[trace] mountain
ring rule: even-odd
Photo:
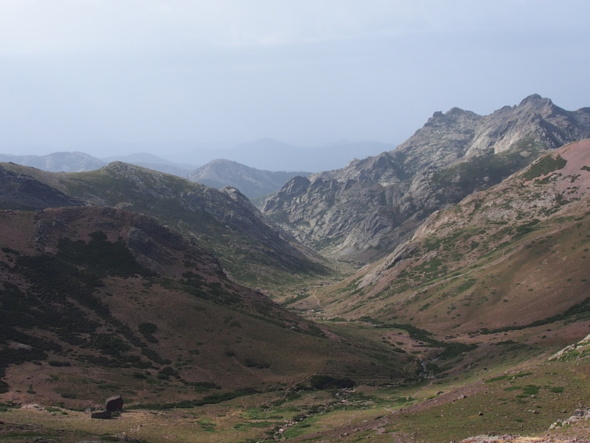
[[[340,377],[373,377],[404,378],[403,366],[413,359],[398,353],[394,358],[385,360],[378,349],[370,349],[363,343],[346,342],[330,331],[285,310],[260,293],[231,281],[224,273],[220,264],[209,252],[145,215],[109,207],[74,206],[33,211],[1,210],[0,271],[0,390],[3,401],[66,403],[71,407],[82,408],[101,400],[105,392],[123,392],[128,403],[177,406],[182,407],[223,401],[234,397],[303,382],[315,374],[336,374]]]
[[[291,281],[312,275],[324,275],[330,272],[325,263],[317,254],[299,244],[291,237],[269,225],[263,215],[236,189],[228,187],[218,190],[194,183],[179,177],[116,161],[99,170],[77,173],[57,174],[5,163],[1,170],[18,181],[16,186],[10,182],[0,183],[3,195],[10,196],[14,188],[26,186],[34,191],[27,199],[37,198],[35,189],[42,188],[54,199],[61,198],[64,203],[120,208],[153,216],[163,224],[194,240],[217,255],[228,273],[238,281],[268,288],[280,282]],[[23,208],[17,204],[10,207],[8,199],[4,207]],[[36,206],[31,203],[29,207],[40,208],[40,203]]]
[[[382,321],[410,322],[414,325],[444,335],[477,337],[503,334],[505,340],[514,339],[526,330],[527,340],[539,347],[544,341],[555,343],[575,329],[584,331],[590,318],[590,299],[588,295],[587,263],[590,258],[590,138],[564,146],[543,156],[526,168],[493,187],[472,194],[456,205],[434,213],[418,228],[412,239],[401,245],[381,261],[365,267],[355,276],[340,285],[348,289],[343,292],[331,287],[332,296],[321,300],[324,308],[336,316],[349,317],[369,316]],[[543,341],[529,330],[543,331],[552,326],[552,331]],[[345,295],[354,292],[354,303]]]
[[[249,143],[245,143],[229,149],[210,151],[208,155],[235,161],[253,168],[272,171],[310,171],[314,172],[330,170],[343,167],[355,158],[362,158],[380,153],[395,148],[392,144],[372,142],[338,143],[324,146],[306,147],[292,145],[271,139],[266,138]]]
[[[109,163],[116,161],[121,161],[166,173],[176,175],[182,177],[186,177],[196,166],[188,164],[181,164],[172,162],[151,154],[141,153],[114,156],[98,159],[82,152],[56,152],[44,156],[30,155],[18,155],[0,154],[0,162],[10,162],[26,166],[34,167],[45,171],[54,172],[80,172],[96,170],[105,166]]]
[[[0,167],[0,208],[7,209],[18,209],[33,210],[53,207],[74,206],[82,206],[84,203],[56,189],[50,184],[58,176],[55,174],[37,171],[37,176],[44,175],[46,180],[45,181],[39,180],[23,172],[23,168],[13,166],[14,170],[4,168]]]
[[[282,172],[264,171],[249,167],[233,161],[227,160],[219,159],[211,162],[192,172],[188,176],[189,180],[219,189],[225,186],[230,186],[238,189],[245,195],[252,200],[262,197],[277,191],[288,181],[296,176],[307,176],[311,173],[299,172]]]
[[[122,162],[132,164],[157,171],[175,175],[182,177],[187,177],[191,171],[195,169],[197,166],[189,164],[172,162],[155,155],[147,153],[134,153],[134,154],[110,156],[102,159],[105,163]]]
[[[424,382],[413,389],[396,391],[399,396],[411,395],[411,399],[392,409],[390,397],[384,397],[384,407],[373,415],[378,424],[364,416],[355,420],[353,412],[314,422],[314,430],[304,434],[306,441],[335,440],[340,436],[356,440],[375,437],[375,441],[437,442],[441,441],[498,442],[510,441],[569,442],[589,439],[587,403],[590,395],[584,381],[589,368],[588,331],[590,324],[590,302],[587,270],[590,254],[590,139],[585,139],[544,154],[530,165],[496,185],[470,195],[457,204],[431,214],[409,240],[383,259],[365,266],[348,279],[314,290],[307,299],[299,298],[288,306],[327,320],[333,325],[346,324],[371,325],[385,341],[392,341],[421,360]],[[403,344],[407,335],[420,340],[412,347]]]
[[[56,172],[77,172],[94,170],[104,166],[106,163],[87,154],[79,152],[57,152],[43,156],[27,155],[14,155],[0,154],[0,162],[10,162],[33,167],[47,171]]]
[[[271,440],[318,441],[586,441],[590,436],[590,392],[587,387],[590,302],[587,272],[590,244],[590,138],[558,146],[565,140],[585,137],[589,110],[565,111],[536,95],[484,117],[455,108],[435,115],[398,149],[351,163],[344,169],[294,178],[265,203],[266,213],[285,228],[278,228],[233,186],[216,190],[181,178],[118,161],[91,172],[54,173],[8,163],[0,165],[0,383],[1,438],[38,438],[62,441],[260,441]],[[100,424],[81,411],[114,394],[122,394],[127,401],[122,415]],[[325,254],[356,261],[352,266],[303,246],[287,229]]]
[[[563,144],[590,136],[590,107],[575,111],[566,111],[556,106],[549,100],[533,94],[516,106],[505,107],[485,117],[455,107],[446,113],[436,112],[421,129],[395,150],[362,160],[353,161],[343,169],[315,174],[307,178],[295,177],[279,191],[261,204],[263,213],[291,233],[299,240],[326,255],[367,263],[389,253],[398,245],[409,239],[425,218],[434,211],[457,202],[474,191],[494,185],[532,161],[544,150],[557,148]]]

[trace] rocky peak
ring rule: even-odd
[[[343,169],[315,174],[308,179],[300,177],[290,181],[274,196],[265,202],[263,212],[301,241],[328,254],[366,262],[394,249],[398,244],[409,236],[430,213],[447,205],[458,202],[473,191],[491,186],[530,162],[544,149],[554,149],[567,143],[590,137],[590,108],[574,111],[566,111],[554,105],[550,100],[535,94],[528,97],[516,106],[506,106],[489,115],[483,116],[454,107],[445,113],[437,112],[415,134],[393,151],[353,162]]]
[[[521,107],[527,106],[540,107],[549,105],[553,105],[552,101],[548,98],[544,98],[538,94],[534,93],[523,99],[518,106]]]
[[[590,110],[582,109],[575,111],[567,111],[557,106],[548,98],[543,98],[536,93],[521,101],[519,105],[511,107],[504,107],[487,116],[483,117],[480,123],[475,136],[466,154],[471,157],[492,152],[496,153],[507,152],[516,148],[519,142],[525,139],[534,144],[540,149],[555,149],[567,143],[585,138],[590,136]]]

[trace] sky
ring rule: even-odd
[[[485,115],[537,92],[568,111],[590,106],[588,78],[590,71],[590,2],[586,0],[59,0],[0,0],[0,153],[35,154],[86,149],[91,155],[111,155],[113,149],[149,150],[175,143],[244,143],[267,137],[300,146],[317,146],[337,142],[373,141],[400,144],[422,126],[433,113],[458,107]]]

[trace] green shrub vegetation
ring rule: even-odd
[[[313,375],[310,380],[310,384],[313,389],[321,390],[334,389],[341,389],[350,388],[354,387],[356,383],[352,379],[348,378],[339,378],[328,375]]]
[[[563,168],[568,162],[560,156],[555,157],[555,158],[551,155],[546,155],[530,166],[528,170],[523,174],[523,178],[527,180],[531,180],[549,173]]]

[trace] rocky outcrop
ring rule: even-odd
[[[590,408],[580,408],[575,410],[572,416],[567,419],[563,420],[559,420],[553,423],[549,428],[549,430],[557,429],[566,426],[585,421],[590,419]]]
[[[590,137],[590,108],[584,108],[574,112],[566,111],[556,106],[548,99],[533,94],[516,106],[503,108],[487,116],[481,116],[469,111],[454,108],[445,113],[436,112],[421,129],[395,150],[362,160],[355,160],[344,169],[295,178],[262,204],[263,213],[304,243],[322,251],[324,254],[366,263],[390,253],[396,246],[408,239],[424,219],[436,210],[457,202],[474,191],[490,187],[531,162],[543,150],[556,148],[568,142]]]

